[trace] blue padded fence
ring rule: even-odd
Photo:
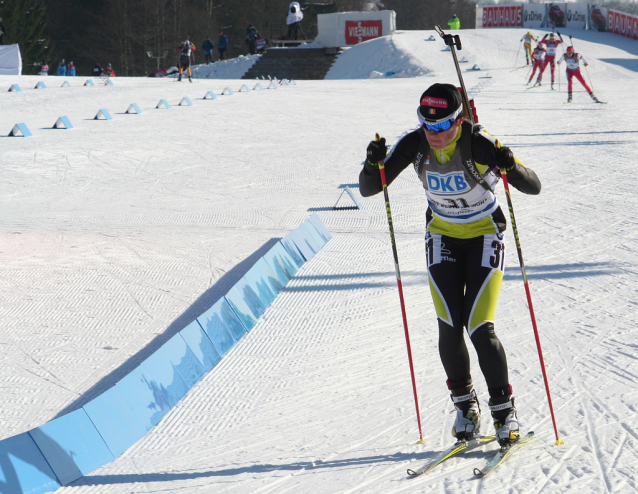
[[[0,453],[6,460],[0,463],[1,494],[46,493],[66,485],[110,462],[147,434],[187,393],[206,373],[213,369],[241,338],[253,328],[258,319],[304,263],[311,259],[333,237],[314,213],[308,220],[273,246],[226,295],[184,328],[114,386],[79,409],[32,430],[0,441]]]

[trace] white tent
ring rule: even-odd
[[[0,46],[0,75],[21,75],[22,67],[22,61],[18,44]]]

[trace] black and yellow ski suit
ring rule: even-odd
[[[453,141],[442,150],[431,150],[422,127],[410,133],[399,141],[385,160],[386,177],[389,184],[411,163],[424,186],[428,202],[426,236],[426,250],[430,289],[437,315],[439,330],[439,352],[447,376],[449,389],[462,388],[472,383],[469,357],[463,334],[465,328],[477,352],[479,363],[491,396],[511,395],[506,356],[502,345],[494,331],[494,315],[502,281],[505,250],[503,234],[506,228],[506,220],[493,191],[501,176],[496,165],[496,151],[501,145],[481,127],[464,122]],[[542,186],[536,174],[516,159],[516,165],[507,172],[509,183],[524,194],[539,194]],[[383,190],[378,169],[367,160],[359,176],[360,192],[365,198]],[[463,161],[473,163],[474,167],[467,167]]]

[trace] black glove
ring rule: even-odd
[[[544,40],[545,39],[548,37],[548,34],[545,34],[542,39]]]
[[[512,170],[516,166],[516,162],[513,154],[510,148],[506,146],[501,146],[503,147],[497,149],[494,158],[494,162],[499,169],[504,169],[506,172]]]
[[[367,148],[367,161],[376,166],[378,162],[384,160],[386,156],[387,152],[386,146],[386,142],[385,138],[378,139],[380,140],[371,141]]]

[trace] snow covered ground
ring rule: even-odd
[[[574,46],[590,60],[589,71],[596,93],[607,105],[594,105],[576,81],[574,103],[567,106],[564,75],[559,91],[525,88],[527,68],[513,70],[523,29],[462,31],[465,84],[474,95],[481,122],[539,174],[544,190],[536,198],[512,192],[562,445],[556,446],[511,230],[496,329],[506,349],[522,427],[536,431],[536,440],[499,471],[482,480],[473,479],[472,468],[481,466],[490,446],[444,465],[427,476],[408,481],[405,470],[420,466],[451,443],[452,408],[437,350],[435,316],[429,293],[423,253],[424,196],[414,172],[406,170],[390,189],[418,385],[425,444],[419,443],[383,197],[362,198],[363,210],[331,211],[345,184],[356,184],[367,142],[378,132],[392,142],[417,124],[415,113],[420,93],[434,81],[457,82],[451,57],[440,40],[426,42],[433,31],[402,32],[352,48],[342,55],[326,81],[300,81],[289,87],[202,99],[207,90],[237,89],[246,81],[217,79],[178,83],[171,79],[117,78],[114,86],[83,87],[84,78],[70,80],[72,87],[59,87],[64,78],[47,77],[48,90],[32,89],[40,78],[0,76],[0,134],[6,137],[15,123],[26,122],[34,137],[0,139],[0,355],[0,439],[16,435],[78,408],[108,388],[226,292],[264,250],[316,212],[335,237],[297,275],[248,335],[145,437],[115,461],[58,492],[69,493],[197,492],[270,493],[391,493],[406,492],[621,493],[638,491],[638,347],[636,330],[638,257],[637,181],[632,161],[638,139],[635,96],[638,90],[638,42],[603,33],[573,32]],[[473,355],[475,382],[483,405],[488,393]],[[67,131],[50,128],[64,114],[76,128]],[[110,110],[113,121],[92,120],[101,107]],[[124,114],[133,101],[144,110],[140,115]],[[173,109],[154,109],[161,97],[169,100]],[[5,92],[13,82],[21,85],[23,92]],[[175,106],[187,95],[194,106]],[[483,427],[492,430],[486,408]],[[372,70],[385,76],[369,81]]]

